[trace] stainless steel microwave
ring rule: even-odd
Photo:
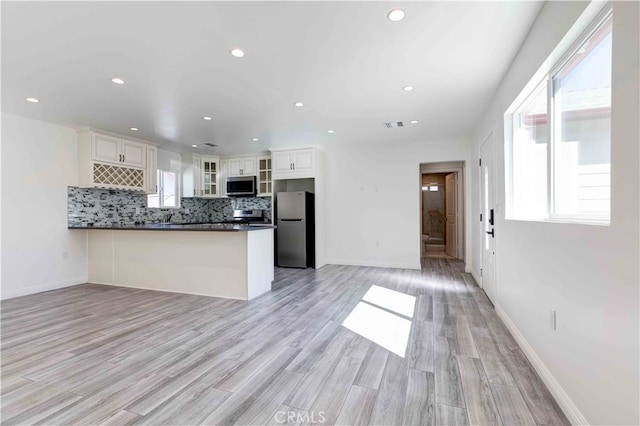
[[[232,197],[249,197],[256,196],[256,176],[241,176],[237,177],[230,177],[226,179],[226,195]]]

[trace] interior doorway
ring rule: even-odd
[[[421,164],[420,169],[420,216],[421,220],[420,233],[421,257],[432,257],[464,260],[464,204],[463,187],[464,166],[462,162],[442,163]]]

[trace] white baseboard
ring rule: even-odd
[[[194,292],[162,289],[145,287],[140,286],[122,285],[93,280],[89,282],[92,284],[105,285],[115,287],[127,288],[143,290],[171,293],[184,294],[200,296],[227,299],[237,300],[244,301],[250,301],[247,299],[239,298],[235,297],[219,295],[205,294]],[[254,300],[266,293],[259,295],[250,300]]]
[[[480,274],[472,267],[468,265],[466,266],[465,267],[465,272],[470,273],[475,280],[478,285],[482,288],[482,282]]]
[[[368,261],[329,259],[326,264],[338,265],[361,266],[388,268],[409,269],[413,269],[420,270],[421,268],[420,262],[416,263],[401,263],[382,261]]]
[[[574,425],[589,425],[587,420],[548,368],[513,322],[502,308],[495,306],[496,312],[505,324],[534,368],[541,378],[570,422]]]
[[[78,278],[55,282],[32,286],[22,288],[8,291],[0,290],[0,300],[4,300],[27,295],[34,294],[57,289],[87,283],[87,277],[80,277]]]

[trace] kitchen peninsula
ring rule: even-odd
[[[253,226],[208,223],[204,224],[160,224],[91,226],[85,225],[69,226],[69,229],[88,229],[88,282],[128,287],[247,300],[252,299],[270,290],[274,275],[274,227],[269,225]]]

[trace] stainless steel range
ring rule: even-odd
[[[247,225],[264,225],[265,223],[264,210],[260,209],[247,210],[233,209],[233,219],[220,222],[220,223],[242,224]]]

